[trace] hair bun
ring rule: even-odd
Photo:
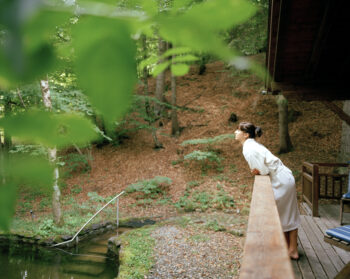
[[[255,130],[255,134],[257,137],[261,137],[262,133],[262,131],[261,127],[257,126]]]

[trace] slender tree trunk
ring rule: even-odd
[[[161,148],[163,147],[161,143],[159,141],[157,137],[157,132],[156,128],[153,127],[151,112],[150,105],[148,99],[146,99],[145,104],[145,109],[148,119],[148,123],[151,128],[152,137],[154,141],[156,149]],[[147,96],[149,95],[148,88],[148,71],[146,67],[144,67],[142,75],[143,85],[144,95]],[[146,59],[146,51],[147,47],[146,40],[146,36],[142,34],[142,45],[144,53],[144,55],[143,59]]]
[[[164,96],[165,86],[165,71],[161,72],[156,78],[156,83],[155,96],[160,102],[164,102],[165,100]],[[159,46],[159,56],[164,55],[162,54],[166,51],[167,45],[167,44],[163,39],[159,37],[158,48]],[[154,112],[156,116],[160,116],[163,110],[163,106],[157,103],[155,103],[154,110]],[[165,59],[161,59],[160,61],[159,59],[159,63],[163,63]]]
[[[277,100],[279,113],[279,132],[280,146],[279,153],[286,153],[292,150],[292,145],[291,140],[289,135],[288,124],[288,102],[285,97],[281,94],[282,95],[279,95]]]
[[[10,134],[4,129],[3,131],[4,135],[4,146],[5,154],[7,154],[12,145],[12,139]],[[4,114],[5,116],[9,115],[11,110],[10,103],[7,101],[4,106]]]
[[[338,157],[338,161],[343,163],[346,162],[350,161],[350,127],[344,120],[342,123],[342,131],[341,142],[340,151]],[[346,100],[344,103],[343,107],[343,111],[347,114],[350,115],[350,100]]]
[[[5,162],[5,153],[4,155],[5,150],[4,145],[3,143],[1,133],[0,136],[0,185],[3,184],[5,184],[5,174],[4,170]]]
[[[63,223],[63,218],[61,210],[60,196],[61,196],[60,190],[58,185],[59,173],[58,167],[56,165],[57,156],[57,152],[56,148],[49,148],[48,150],[49,158],[50,162],[54,165],[55,165],[54,172],[54,179],[53,190],[52,203],[53,215],[54,221],[56,225],[61,226]],[[40,83],[42,94],[43,102],[46,109],[51,111],[52,109],[52,105],[50,92],[48,80],[41,80]]]
[[[177,116],[177,112],[176,105],[177,107],[176,100],[176,75],[175,77],[172,73],[171,78],[171,86],[172,92],[171,103],[172,107],[171,116],[172,125],[171,134],[174,135],[178,135],[180,130]]]

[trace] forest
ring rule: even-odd
[[[264,89],[268,10],[268,0],[71,0],[1,0],[0,11],[0,235],[24,236],[38,244],[57,243],[70,239],[97,211],[119,193],[124,193],[92,221],[89,226],[115,221],[117,205],[120,225],[136,222],[157,223],[124,233],[119,237],[123,251],[120,261],[118,278],[212,278],[238,278],[253,182],[239,145],[234,139],[234,132],[241,120],[259,124],[265,133],[260,141],[275,153],[280,151],[278,135],[278,98],[265,94]],[[288,103],[288,120],[292,146],[289,153],[281,153],[280,158],[292,169],[300,195],[300,170],[303,161],[336,161],[340,147],[341,121],[330,112],[322,110],[319,102],[292,102]],[[157,257],[155,250],[160,256],[171,252],[170,262],[158,269],[154,268]]]

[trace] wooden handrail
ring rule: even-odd
[[[276,205],[274,198],[271,182],[269,176],[255,176],[247,233],[244,249],[243,260],[240,275],[240,279],[269,278],[294,278],[291,262],[288,254],[287,247]]]

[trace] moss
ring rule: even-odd
[[[153,252],[155,243],[155,240],[151,236],[152,231],[157,227],[151,226],[149,227],[145,227],[127,232],[121,235],[120,238],[122,249],[120,254],[119,279],[143,279],[149,272],[155,261]]]

